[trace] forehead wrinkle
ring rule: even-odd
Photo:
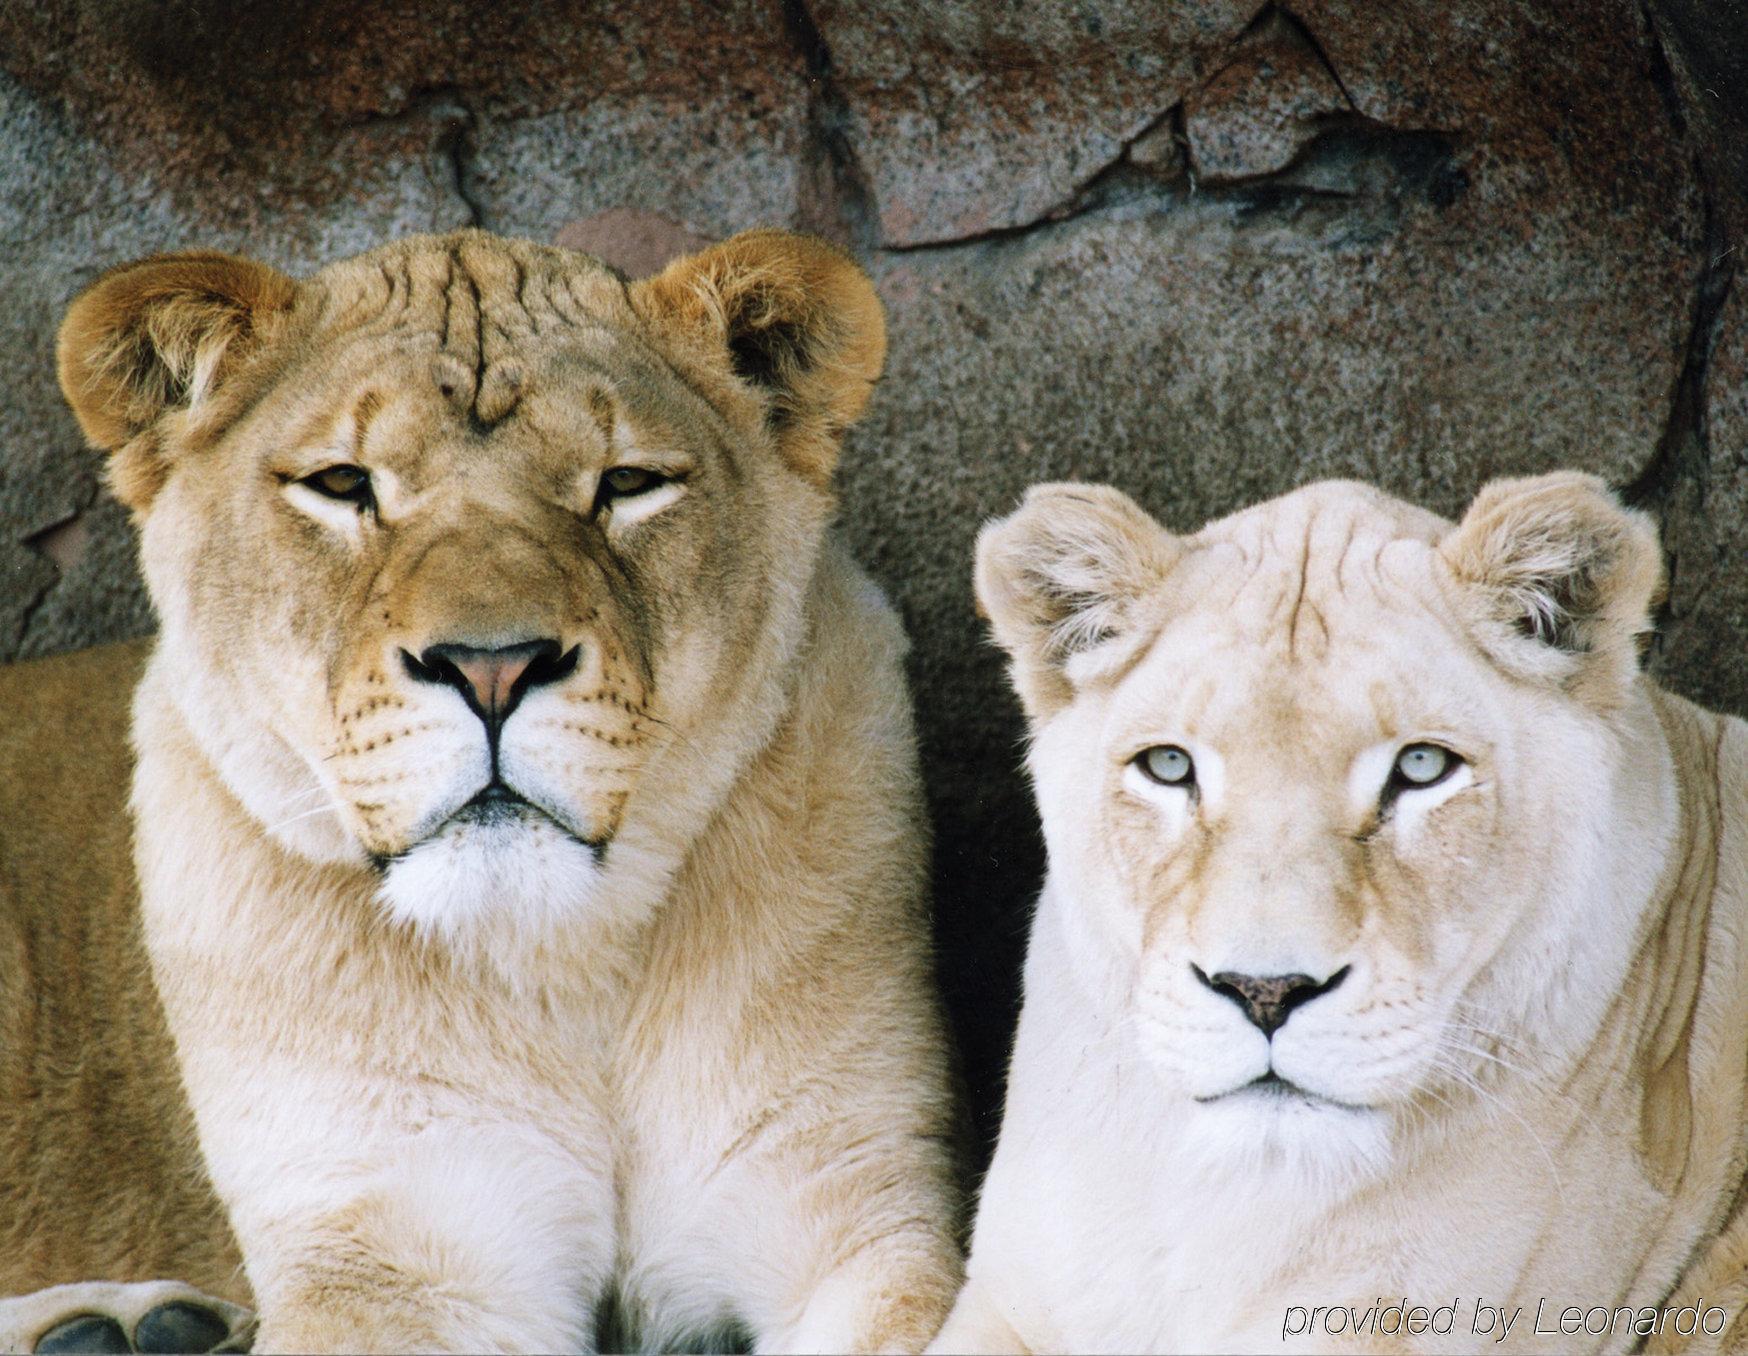
[[[343,405],[336,408],[330,406],[313,408],[299,416],[294,412],[288,432],[268,443],[272,447],[326,451],[342,460],[349,459],[355,442],[352,431],[354,416],[352,406]]]
[[[1234,613],[1231,618],[1241,625],[1246,614],[1259,619],[1255,641],[1261,645],[1276,628],[1276,622],[1294,594],[1294,577],[1281,567],[1281,552],[1276,547],[1272,530],[1264,528],[1260,542],[1246,543],[1235,536],[1226,542],[1242,551],[1249,568],[1228,596],[1224,611]]]
[[[1314,505],[1306,520],[1304,545],[1300,562],[1300,590],[1294,613],[1298,623],[1314,622],[1318,637],[1308,645],[1307,659],[1320,663],[1327,659],[1339,623],[1367,600],[1359,591],[1364,579],[1363,571],[1350,581],[1347,565],[1351,557],[1365,558],[1360,543],[1372,540],[1365,530],[1370,526],[1364,506],[1341,503],[1334,510],[1320,509]],[[1300,629],[1296,624],[1288,646],[1289,654],[1297,654]],[[1330,624],[1333,615],[1338,625]]]
[[[1396,697],[1397,685],[1379,677],[1367,685],[1367,696],[1373,721],[1381,735],[1386,739],[1395,739],[1399,737],[1401,728]]]
[[[1186,737],[1198,737],[1204,720],[1220,688],[1219,680],[1211,674],[1206,675],[1186,690],[1182,720],[1183,731]]]
[[[352,412],[352,433],[351,442],[355,460],[362,461],[364,457],[364,448],[371,425],[383,403],[381,396],[373,389],[366,389],[356,402]]]
[[[1292,619],[1300,602],[1302,576],[1298,570],[1276,559],[1262,563],[1231,602],[1238,609],[1247,602],[1245,595],[1255,595],[1255,602],[1242,609],[1257,618],[1253,628],[1247,628],[1252,644],[1261,649],[1290,649]],[[1243,627],[1244,622],[1241,616],[1234,619]]]
[[[1346,540],[1336,560],[1334,570],[1334,584],[1337,597],[1345,601],[1347,594],[1347,582],[1346,575],[1349,558],[1355,553],[1359,540],[1357,520],[1350,520],[1349,529]]]
[[[1307,517],[1304,525],[1292,609],[1288,621],[1286,640],[1286,653],[1291,658],[1296,657],[1298,633],[1302,615],[1306,607],[1313,539],[1317,521],[1317,515],[1314,509]],[[1324,637],[1327,644],[1327,626],[1324,626]]]
[[[628,323],[624,328],[601,326],[578,336],[600,351],[591,354],[582,343],[566,344],[563,360],[599,377],[611,398],[628,412],[634,424],[651,422],[651,413],[681,403],[673,398],[677,394],[692,397],[692,410],[708,427],[715,446],[728,457],[738,435],[731,423],[705,392],[691,382],[645,334]],[[657,391],[649,388],[660,382],[670,382],[678,391]],[[626,360],[615,364],[611,359],[622,356]],[[614,352],[622,348],[630,351],[621,355]]]
[[[732,424],[707,393],[692,382],[644,331],[629,326],[624,329],[612,331],[610,337],[614,344],[628,344],[633,346],[661,372],[691,396],[713,424],[712,431],[725,451],[734,443],[734,429]]]
[[[1378,625],[1368,611],[1375,608],[1395,613],[1418,612],[1425,606],[1420,598],[1387,578],[1382,558],[1391,546],[1410,539],[1392,534],[1374,536],[1364,514],[1311,514],[1297,565],[1276,572],[1272,582],[1281,592],[1270,612],[1269,625],[1278,628],[1286,594],[1293,595],[1293,613],[1287,624],[1284,648],[1289,657],[1315,665],[1325,664],[1343,632],[1365,637]]]
[[[1380,605],[1391,611],[1429,621],[1437,628],[1441,639],[1459,654],[1487,670],[1495,672],[1495,662],[1452,604],[1442,559],[1434,543],[1405,536],[1385,541],[1374,554],[1375,575],[1374,596]],[[1403,580],[1401,571],[1391,567],[1390,559],[1405,554],[1424,567],[1418,587],[1413,579]]]
[[[1381,580],[1379,558],[1387,545],[1399,537],[1395,532],[1376,533],[1372,516],[1356,508],[1347,515],[1342,543],[1337,552],[1332,571],[1337,614],[1351,609],[1355,603],[1363,604],[1377,595]],[[1355,596],[1349,597],[1350,584]]]
[[[632,310],[624,280],[609,272],[571,269],[555,275],[555,281],[563,281],[563,289],[554,288],[549,297],[557,311],[572,325],[580,329],[600,325],[593,298],[584,292],[585,285],[609,280],[617,286],[617,299],[629,314]]]
[[[527,288],[529,273],[517,251],[513,248],[494,257],[507,261],[512,272],[512,284],[513,302],[502,302],[498,296],[494,298],[489,310],[495,330],[506,339],[539,333],[538,323],[527,303]]]
[[[406,260],[404,266],[408,282],[408,293],[404,316],[400,318],[403,326],[441,344],[447,332],[451,300],[450,291],[453,281],[453,271],[446,252],[422,251]]]
[[[1211,611],[1230,620],[1237,620],[1237,603],[1252,584],[1264,564],[1264,558],[1241,541],[1230,537],[1207,537],[1200,535],[1190,539],[1185,549],[1162,578],[1153,595],[1157,602],[1156,610],[1162,622],[1203,611]],[[1228,568],[1220,558],[1236,551],[1238,560]]]
[[[572,322],[556,303],[554,297],[556,277],[552,269],[544,269],[530,276],[533,287],[524,287],[522,303],[530,318],[536,334],[542,333],[544,328],[564,328],[570,326]]]

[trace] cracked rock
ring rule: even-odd
[[[1199,180],[1219,182],[1267,175],[1286,167],[1317,133],[1324,118],[1351,110],[1342,89],[1297,24],[1275,9],[1235,45],[1233,59],[1184,101],[1184,120],[1191,165]]]
[[[1174,109],[1170,115],[1163,117],[1128,144],[1127,162],[1163,178],[1176,178],[1187,169],[1187,157],[1183,133],[1180,125],[1181,109]]]
[[[1124,148],[1213,69],[1261,7],[1256,0],[1201,0],[1167,6],[1139,0],[1090,0],[1072,5],[1009,6],[958,0],[920,6],[905,0],[820,0],[811,7],[849,113],[849,133],[866,172],[881,244],[900,247],[948,241],[1019,227],[1044,217],[1123,153]]]
[[[1732,712],[1748,712],[1748,663],[1744,662],[1748,625],[1748,455],[1748,295],[1739,269],[1719,316],[1717,337],[1705,374],[1699,427],[1690,433],[1704,438],[1703,445],[1687,447],[1688,455],[1703,454],[1688,471],[1687,482],[1665,511],[1665,549],[1673,555],[1668,614],[1654,664],[1660,675],[1697,700]]]
[[[21,657],[62,652],[101,640],[122,639],[147,633],[154,628],[150,603],[138,574],[135,536],[126,511],[105,494],[81,520],[87,531],[86,547],[63,569],[32,612],[20,646]]]
[[[92,525],[85,511],[91,506],[87,503],[68,518],[57,522],[27,537],[23,543],[50,561],[61,575],[68,573],[85,553],[90,544]]]

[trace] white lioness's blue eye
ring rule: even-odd
[[[1194,777],[1194,766],[1190,755],[1183,749],[1177,746],[1154,746],[1143,751],[1136,760],[1144,774],[1157,783],[1180,787],[1192,785]]]
[[[1395,766],[1397,774],[1402,781],[1413,787],[1429,786],[1439,781],[1451,771],[1456,762],[1455,756],[1438,745],[1420,743],[1407,746],[1398,755]]]

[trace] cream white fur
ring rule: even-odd
[[[1000,1143],[981,1195],[966,1287],[935,1351],[1341,1351],[1368,1344],[1351,1333],[1288,1331],[1288,1306],[1462,1303],[1454,1333],[1377,1338],[1391,1349],[1474,1350],[1473,1304],[1655,1304],[1667,1295],[1741,1183],[1747,978],[1738,944],[1748,917],[1741,813],[1710,837],[1708,806],[1741,804],[1745,727],[1680,705],[1616,664],[1655,587],[1655,543],[1591,481],[1559,476],[1492,491],[1459,529],[1356,485],[1314,486],[1178,539],[1080,486],[1037,491],[1017,516],[985,530],[979,589],[1034,723],[1029,758],[1048,850]],[[1196,977],[1191,963],[1207,974],[1346,976],[1267,1037]],[[1688,1077],[1692,1098],[1646,1107],[1674,975],[1703,964]],[[1539,568],[1566,568],[1588,558],[1597,597],[1553,579],[1588,647],[1550,656],[1541,605],[1515,635],[1501,624]],[[1068,565],[1075,588],[1102,577],[1093,660],[1059,652],[1066,627],[1045,598],[1059,541],[1096,512]],[[1467,761],[1443,782],[1380,801],[1398,751],[1423,740],[1453,748]],[[1190,749],[1200,774],[1196,798],[1137,777],[1129,760],[1155,742]],[[1680,884],[1716,850],[1736,866],[1714,892]],[[1570,1350],[1573,1337],[1531,1334],[1526,1319],[1504,1350]],[[1526,552],[1490,513],[1560,541]],[[1270,1069],[1308,1096],[1245,1088]],[[1668,955],[1653,941],[1669,926],[1683,938]],[[1138,559],[1173,561],[1164,573],[1125,566]]]

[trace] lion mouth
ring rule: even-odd
[[[597,838],[587,837],[558,815],[524,796],[495,776],[491,781],[449,817],[435,832],[440,834],[452,825],[474,825],[485,828],[503,828],[544,823],[556,828],[566,836],[587,849],[599,864],[611,839],[605,836]]]
[[[598,866],[602,862],[611,841],[611,835],[592,838],[579,831],[563,817],[525,797],[500,779],[495,778],[453,812],[438,822],[403,849],[389,854],[371,854],[370,863],[379,875],[420,848],[458,829],[473,828],[501,832],[544,825],[554,829],[589,852]]]
[[[1362,1105],[1344,1102],[1312,1091],[1281,1076],[1271,1068],[1262,1075],[1225,1092],[1195,1099],[1198,1103],[1209,1104],[1235,1099],[1258,1100],[1275,1104],[1296,1104],[1337,1109],[1350,1112],[1366,1112],[1372,1109]]]
[[[496,826],[527,821],[536,817],[555,822],[550,815],[499,780],[494,780],[458,809],[439,829],[457,823]]]

